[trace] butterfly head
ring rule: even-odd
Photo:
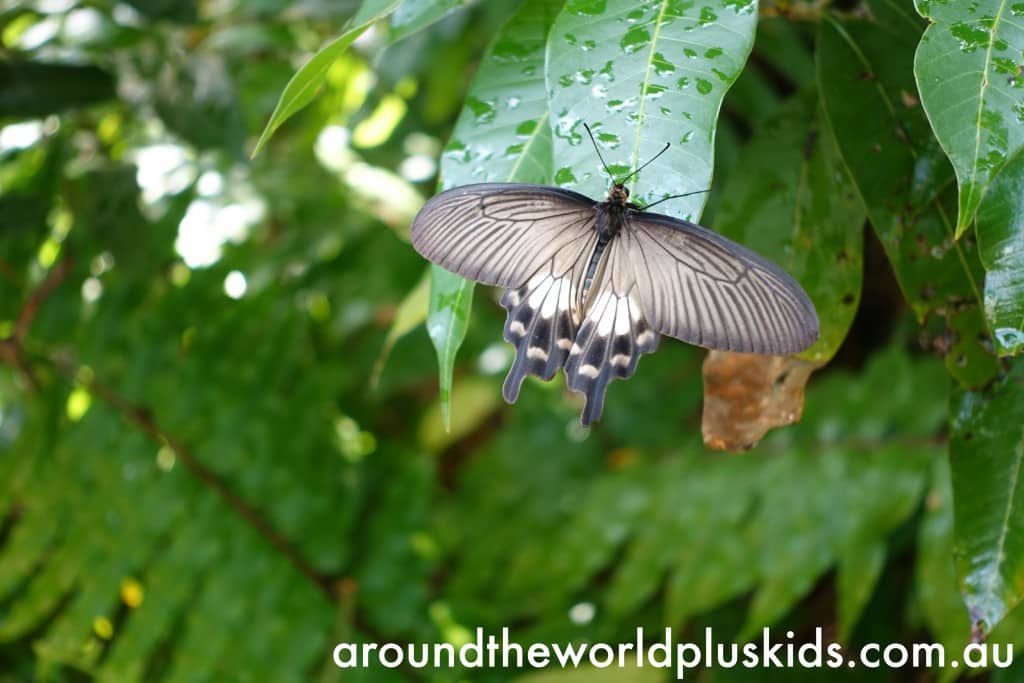
[[[624,206],[628,203],[629,195],[629,191],[622,182],[614,184],[609,192],[608,199],[609,202],[620,206]]]

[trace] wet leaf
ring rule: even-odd
[[[790,357],[711,351],[703,363],[704,399],[702,430],[705,446],[720,450],[745,450],[755,446],[771,428],[792,424],[800,419],[803,409],[804,389],[811,373],[821,364]]]
[[[1004,0],[981,0],[969,3],[944,0],[914,0],[918,12],[933,22],[922,37],[916,53],[914,68],[922,103],[938,139],[955,168],[959,186],[959,213],[956,230],[957,238],[972,224],[982,199],[999,171],[1015,153],[1024,147],[1024,65],[1021,61],[1024,50],[1024,24],[1020,24],[1021,5]]]
[[[821,324],[821,339],[799,357],[820,364],[829,361],[845,338],[858,306],[861,289],[863,208],[835,148],[835,143],[819,109],[817,93],[808,92],[791,99],[781,111],[763,124],[740,158],[725,189],[715,224],[716,231],[748,246],[785,269],[800,282],[815,304]]]
[[[551,174],[551,141],[544,87],[543,72],[546,33],[557,9],[545,0],[529,0],[509,21],[492,43],[482,61],[463,110],[442,156],[441,179],[443,189],[479,182],[505,181],[547,183]],[[473,283],[432,265],[430,305],[427,321],[428,331],[437,351],[440,369],[441,415],[446,425],[449,421],[449,400],[455,356],[465,336],[472,301]]]
[[[1023,464],[1024,460],[1024,363],[1014,362],[1006,376],[988,390],[981,392],[960,390],[954,393],[951,400],[951,433],[950,456],[954,505],[955,533],[955,553],[960,584],[973,625],[983,633],[989,632],[1022,600],[1024,583],[1024,517],[1020,513],[1024,500]]]
[[[949,373],[967,389],[978,389],[984,387],[1000,373],[1000,364],[992,349],[982,310],[977,305],[970,305],[948,313],[947,317],[948,329],[947,333],[951,345],[945,356],[945,364]]]
[[[1018,153],[995,178],[979,210],[977,218],[977,231],[981,260],[987,272],[985,282],[985,313],[993,330],[997,353],[1011,356],[1024,350],[1024,206],[1021,201],[1024,191],[1024,153]]]
[[[325,81],[330,67],[369,26],[379,19],[391,13],[401,0],[366,0],[349,23],[350,28],[323,47],[297,71],[285,87],[271,116],[259,138],[251,156],[255,157],[277,129],[289,118],[312,101]]]
[[[916,90],[911,67],[917,37],[923,29],[920,19],[890,2],[869,0],[873,20],[852,19],[841,22],[831,15],[819,25],[816,60],[822,101],[841,156],[850,173],[906,299],[921,323],[933,315],[945,316],[965,306],[981,306],[981,267],[971,240],[954,241],[955,195],[949,163],[936,145],[920,105],[911,94]],[[982,348],[964,357],[983,358],[991,341],[973,336],[969,341]]]
[[[639,3],[626,0],[569,0],[552,28],[549,40],[547,75],[554,136],[555,182],[593,197],[603,197],[610,182],[582,126],[589,123],[612,173],[622,177],[655,155],[669,142],[671,148],[629,184],[634,201],[643,204],[674,194],[708,189],[711,185],[717,118],[724,94],[740,74],[752,46],[757,18],[756,1],[707,4],[650,0]],[[661,204],[659,212],[698,221],[707,197],[701,194]]]
[[[471,307],[474,284],[437,266],[431,265],[430,270],[430,288],[428,309],[426,323],[428,334],[436,350],[439,369],[440,414],[446,430],[450,427],[450,403],[455,359],[457,351],[465,339]]]

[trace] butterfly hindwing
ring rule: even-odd
[[[578,317],[572,306],[574,292],[573,271],[557,275],[549,271],[543,271],[520,289],[506,291],[501,302],[508,312],[503,338],[515,347],[515,358],[504,383],[503,395],[507,402],[516,402],[523,381],[528,374],[537,376],[546,381],[552,379],[565,362],[576,334]]]
[[[586,404],[581,417],[582,424],[588,425],[600,418],[608,385],[612,379],[632,377],[641,355],[656,351],[660,336],[647,321],[635,293],[635,288],[617,289],[611,273],[628,265],[621,262],[623,254],[613,243],[607,253],[608,265],[603,269],[606,274],[595,286],[596,291],[588,302],[585,315],[565,366],[568,388],[586,395]]]

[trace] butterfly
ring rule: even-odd
[[[586,395],[580,423],[587,426],[601,417],[607,386],[612,379],[632,377],[641,355],[656,351],[661,334],[710,349],[781,355],[801,352],[817,341],[820,326],[813,303],[799,284],[783,270],[751,250],[696,224],[650,211],[630,201],[625,182],[644,166],[624,178],[614,179],[606,200],[599,202],[574,191],[551,186],[513,183],[480,183],[453,188],[428,200],[410,226],[412,245],[426,259],[469,280],[506,289],[500,303],[508,311],[503,337],[515,347],[515,357],[502,388],[505,401],[515,403],[527,374],[549,381],[563,368],[569,389]]]

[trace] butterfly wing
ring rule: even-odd
[[[595,290],[588,298],[586,310],[565,366],[567,384],[570,389],[585,395],[586,403],[580,421],[585,426],[599,419],[602,413],[605,394],[610,381],[617,378],[626,379],[634,374],[640,355],[656,351],[660,337],[647,320],[635,290],[635,286],[617,287],[619,279],[613,273],[633,272],[633,267],[628,262],[628,254],[620,246],[621,233],[607,247]]]
[[[577,193],[547,186],[487,183],[460,187],[443,193],[429,200],[414,220],[411,232],[413,245],[426,259],[475,282],[507,288],[501,302],[508,312],[503,338],[515,346],[516,356],[505,381],[502,394],[508,402],[515,402],[527,373],[549,381],[566,362],[580,319],[577,295],[596,241],[594,201]]]
[[[650,324],[660,333],[697,345],[717,350],[783,355],[804,351],[819,337],[819,322],[814,306],[800,285],[779,267],[748,249],[697,225],[658,214],[638,212],[629,215],[615,247],[624,252],[632,269],[619,269],[611,273],[616,290],[634,292]]]
[[[565,368],[569,388],[587,396],[581,422],[586,425],[600,418],[609,380],[632,376],[641,355],[656,350],[660,333],[713,349],[770,354],[791,354],[805,349],[818,338],[818,319],[812,303],[796,281],[775,265],[751,251],[699,226],[658,214],[626,213],[624,227],[609,245],[595,293],[589,300]]]
[[[577,255],[594,236],[594,201],[578,193],[547,186],[520,184],[486,183],[459,187],[437,195],[426,203],[412,223],[411,237],[414,248],[424,257],[450,271],[481,284],[519,289],[554,259],[553,271],[564,272],[574,264]]]

